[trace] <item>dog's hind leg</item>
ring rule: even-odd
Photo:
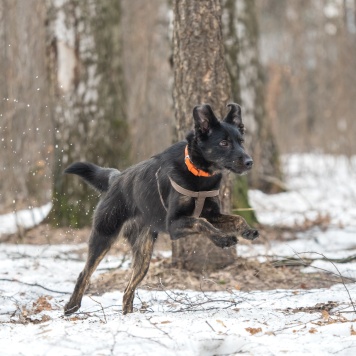
[[[85,267],[78,277],[75,288],[69,302],[65,305],[64,310],[65,315],[70,315],[79,309],[81,305],[81,301],[84,294],[85,290],[89,283],[91,276],[117,237],[123,224],[124,218],[122,212],[118,208],[113,206],[109,199],[106,201],[102,201],[98,206],[95,213],[92,231],[89,242],[88,256]]]
[[[117,236],[108,237],[104,235],[99,233],[97,230],[93,229],[90,239],[88,255],[86,264],[82,272],[79,274],[74,291],[68,303],[65,305],[64,310],[65,315],[69,315],[75,312],[79,309],[81,305],[81,301],[85,291],[89,283],[91,276],[103,258],[110,248],[112,244],[115,240]]]
[[[130,281],[125,290],[123,298],[123,314],[132,313],[133,311],[133,304],[135,289],[143,279],[148,271],[152,254],[154,244],[157,237],[157,233],[152,231],[148,228],[143,228],[140,232],[136,239],[132,244],[133,262],[132,266],[133,272]]]

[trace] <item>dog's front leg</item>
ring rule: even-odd
[[[177,219],[170,222],[168,229],[172,240],[176,240],[183,237],[194,236],[194,235],[198,236],[203,235],[207,237],[217,246],[223,248],[232,246],[236,244],[238,240],[235,235],[225,233],[220,231],[205,219],[203,218],[185,217],[181,217]]]
[[[252,229],[242,217],[237,215],[231,215],[218,214],[207,217],[208,221],[216,228],[226,233],[234,233],[244,238],[245,239],[252,240],[256,239],[259,235],[258,230]]]

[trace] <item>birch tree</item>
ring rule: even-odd
[[[282,177],[279,160],[279,154],[275,138],[272,131],[270,121],[266,114],[264,93],[265,87],[258,44],[259,40],[259,29],[255,5],[255,0],[224,0],[224,32],[227,64],[231,79],[233,89],[232,94],[235,101],[241,103],[247,132],[246,139],[246,146],[254,161],[254,168],[248,178],[250,186],[272,193],[280,190],[280,181]],[[241,191],[241,181],[244,188],[247,184],[247,179],[236,182],[235,190]],[[241,194],[237,194],[237,199],[234,203],[235,208],[239,208],[239,200],[246,200]]]
[[[81,184],[76,178],[63,176],[63,171],[67,165],[78,160],[85,160],[104,166],[124,167],[127,163],[128,149],[128,128],[126,122],[124,93],[122,75],[120,27],[120,2],[116,0],[97,1],[93,0],[82,1],[76,0],[60,0],[56,1],[48,1],[49,14],[48,23],[48,52],[51,89],[50,94],[53,110],[52,116],[55,129],[54,140],[55,144],[54,163],[53,209],[49,219],[58,226],[68,225],[81,226],[89,224],[92,211],[97,197],[85,184]]]
[[[48,91],[45,59],[46,49],[46,35],[44,25],[46,17],[46,8],[44,3],[39,0],[22,1],[18,0],[0,0],[0,146],[0,212],[5,212],[42,205],[50,200],[51,179],[50,174],[50,164],[52,148],[52,142],[49,138],[51,128],[49,104],[47,95]]]

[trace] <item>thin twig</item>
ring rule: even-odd
[[[28,283],[20,281],[14,279],[0,278],[0,281],[14,282],[25,285],[30,286],[37,287],[41,288],[50,292],[62,294],[72,294],[69,292],[60,291],[56,290],[53,290],[43,286],[36,283]]]
[[[208,326],[212,329],[213,332],[216,332],[209,322],[207,320],[204,322],[206,322]]]
[[[151,320],[152,317],[148,318],[147,319],[152,326],[164,334],[170,339],[173,340],[171,336],[168,334],[170,333],[168,333],[157,326],[155,322],[154,324]]]
[[[107,320],[105,312],[103,307],[101,303],[93,298],[91,297],[93,296],[90,296],[88,297],[96,303],[100,305],[102,311],[104,316],[105,322],[107,325]]]
[[[194,302],[185,295],[183,296],[188,300],[184,301],[173,297],[172,295],[176,294],[172,291],[171,290],[169,294],[163,285],[160,278],[160,283],[161,289],[166,295],[169,299],[178,304],[180,304],[184,306],[184,307],[177,310],[173,310],[172,312],[177,313],[175,312],[190,311],[195,311],[199,310],[197,308],[207,304],[216,303],[226,303],[230,304],[228,306],[224,307],[225,309],[239,304],[243,301],[228,300],[222,299],[213,299],[208,297],[204,292],[202,293],[204,297],[206,300],[199,302]],[[215,307],[212,308],[206,308],[201,310],[204,310],[216,309],[217,308]]]
[[[342,283],[349,297],[349,299],[353,308],[355,313],[356,313],[356,308],[352,299],[349,289],[348,289],[344,280],[344,276],[341,273],[338,268],[335,264],[335,263],[328,259],[324,254],[316,252],[310,252],[321,256],[327,261],[331,263],[337,271],[339,276],[340,276],[341,280]]]
[[[116,267],[107,267],[97,268],[98,271],[102,270],[106,270],[108,271],[120,269],[123,265],[128,259],[129,258],[125,258],[128,256],[128,253],[124,253],[121,260],[119,265]]]

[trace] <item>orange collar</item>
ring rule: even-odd
[[[213,175],[209,173],[199,169],[195,167],[190,158],[188,152],[188,144],[185,148],[185,163],[189,171],[196,176],[203,177],[209,177]]]

